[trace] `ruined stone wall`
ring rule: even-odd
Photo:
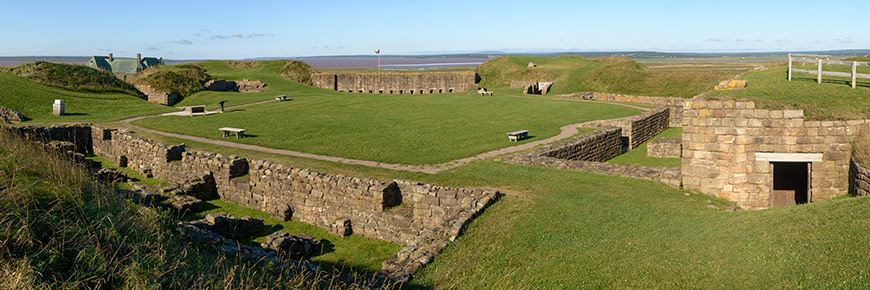
[[[569,160],[592,161],[602,162],[615,157],[622,153],[622,144],[620,139],[622,128],[607,128],[564,141],[545,146],[541,150],[541,155],[549,157]]]
[[[62,141],[71,142],[74,146],[74,151],[78,153],[85,154],[93,153],[92,148],[92,144],[90,131],[90,127],[86,125],[68,125],[66,126],[55,126],[47,127],[33,126],[7,127],[7,130],[25,139],[44,142],[53,141]]]
[[[396,94],[421,94],[444,93],[477,90],[475,72],[428,72],[426,73],[342,73],[338,74],[318,73],[312,74],[312,82],[314,86],[327,89],[348,92]]]
[[[493,200],[498,193],[491,191],[458,189],[401,181],[385,182],[328,174],[280,165],[264,161],[191,150],[183,145],[169,146],[116,131],[93,127],[94,153],[119,162],[123,157],[129,167],[173,183],[179,183],[206,175],[213,175],[220,198],[247,207],[271,212],[275,207],[288,206],[292,212],[292,219],[301,221],[335,231],[336,222],[345,219],[350,220],[354,234],[405,244],[426,237],[442,237],[458,234],[460,229],[450,225],[461,225]]]
[[[632,149],[660,133],[669,127],[669,116],[671,113],[671,107],[661,107],[661,108],[650,110],[638,115],[621,118],[604,120],[596,120],[584,123],[581,127],[596,128],[605,128],[618,127],[622,129],[622,136],[628,138],[628,149]]]
[[[853,196],[866,196],[870,195],[870,170],[863,167],[859,164],[853,159],[850,161],[849,182],[849,193]]]
[[[24,118],[21,114],[17,112],[7,108],[0,106],[0,123],[16,124],[22,122]]]
[[[802,110],[774,110],[756,109],[754,102],[736,101],[714,101],[698,100],[686,104],[684,108],[683,125],[682,179],[685,187],[734,201],[744,208],[769,208],[772,178],[772,164],[768,161],[756,160],[757,153],[822,153],[822,161],[811,162],[811,201],[825,200],[846,193],[848,186],[852,136],[870,123],[864,120],[846,121],[805,121]]]
[[[135,88],[145,95],[147,100],[152,103],[155,103],[168,106],[172,106],[179,101],[179,97],[176,93],[163,92],[153,89],[151,85],[147,85],[135,84]]]
[[[666,158],[677,158],[681,157],[682,149],[682,138],[657,138],[647,143],[647,154],[649,157]]]

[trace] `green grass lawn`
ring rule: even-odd
[[[730,213],[706,208],[706,199],[720,207],[728,202],[708,196],[676,189],[654,182],[548,168],[520,166],[487,160],[479,161],[435,175],[395,171],[255,152],[187,141],[191,147],[227,155],[236,154],[314,170],[382,180],[405,179],[448,186],[497,188],[507,195],[471,223],[467,231],[412,280],[413,285],[425,288],[485,289],[502,288],[554,289],[591,288],[866,288],[870,283],[870,245],[865,238],[870,232],[870,198],[846,198],[797,206],[758,211]],[[180,143],[184,140],[147,135],[166,143]]]
[[[676,168],[681,168],[681,158],[665,158],[649,157],[647,154],[647,141],[635,148],[606,162],[606,163],[632,165],[653,166],[660,166]],[[660,137],[667,138],[682,138],[682,128],[669,128],[654,137],[650,141]]]
[[[815,75],[794,73],[792,82],[787,81],[787,67],[776,67],[767,70],[755,72],[746,75],[743,79],[748,80],[747,88],[736,90],[710,92],[709,97],[731,97],[755,101],[759,108],[776,109],[802,109],[808,118],[818,120],[837,120],[862,119],[870,117],[870,80],[859,80],[857,88],[852,89],[847,78],[829,77],[824,75],[822,84],[817,84]]]
[[[138,120],[136,125],[159,130],[209,138],[220,138],[219,127],[245,128],[252,137],[225,140],[274,148],[295,150],[303,152],[390,163],[413,164],[436,164],[514,145],[506,137],[507,132],[523,129],[530,130],[531,137],[520,143],[538,140],[559,134],[560,126],[596,119],[608,119],[638,114],[640,110],[611,104],[518,97],[500,94],[496,96],[480,96],[473,93],[422,95],[375,95],[331,92],[323,90],[323,96],[294,98],[290,101],[264,104],[231,110],[226,113],[200,117],[172,116]]]
[[[34,122],[93,122],[114,121],[136,116],[162,113],[176,110],[161,105],[153,104],[135,96],[119,93],[101,93],[77,92],[49,86],[6,73],[0,73],[0,105],[19,112]],[[66,105],[65,111],[67,115],[57,116],[52,114],[52,105],[55,99],[63,99]]]

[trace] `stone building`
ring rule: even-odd
[[[111,52],[108,56],[93,56],[86,65],[92,68],[105,70],[113,73],[125,81],[127,76],[135,74],[149,67],[164,64],[162,58],[147,57],[142,58],[141,53],[137,53],[136,59],[127,59],[115,58]]]
[[[849,171],[853,136],[870,124],[870,120],[836,121],[805,121],[802,110],[769,110],[756,108],[753,102],[735,101],[697,100],[686,103],[683,109],[682,162],[682,183],[684,187],[737,202],[741,207],[753,209],[799,204],[828,199],[845,194],[849,188]]]

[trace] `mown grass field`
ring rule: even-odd
[[[802,109],[809,119],[820,120],[837,120],[862,119],[870,117],[870,80],[859,80],[857,88],[852,89],[847,78],[830,77],[824,76],[822,84],[818,84],[815,75],[794,73],[792,82],[787,81],[787,68],[781,66],[747,74],[742,79],[748,80],[747,88],[735,90],[710,92],[709,97],[746,99],[754,101],[760,108],[775,109]]]
[[[294,150],[303,152],[390,163],[411,164],[436,164],[514,145],[506,136],[507,132],[523,129],[530,130],[531,137],[519,143],[534,141],[557,135],[561,126],[597,119],[608,119],[638,114],[640,110],[616,105],[577,101],[545,100],[505,95],[481,96],[471,93],[424,95],[379,95],[344,93],[321,90],[321,96],[295,97],[290,101],[270,103],[230,110],[225,113],[199,117],[171,116],[139,120],[134,125],[181,134],[210,138],[220,138],[219,127],[245,128],[251,137],[227,140],[273,148]]]

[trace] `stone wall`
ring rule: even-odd
[[[849,193],[853,196],[866,196],[870,195],[870,170],[863,167],[859,164],[853,159],[850,161],[849,182]]]
[[[159,91],[153,88],[149,85],[135,84],[135,88],[145,95],[147,100],[152,103],[155,103],[168,106],[171,106],[175,104],[179,101],[179,97],[177,93],[172,93]]]
[[[669,116],[671,113],[671,107],[661,107],[661,108],[650,110],[638,115],[615,119],[601,120],[595,120],[582,124],[583,127],[596,128],[606,128],[617,127],[622,128],[622,136],[627,138],[629,150],[635,148],[668,128],[669,122]]]
[[[819,160],[811,161],[810,201],[825,200],[846,193],[848,186],[852,137],[863,127],[870,125],[870,121],[861,120],[847,121],[805,121],[802,110],[774,110],[756,109],[754,102],[736,101],[697,100],[686,104],[684,108],[683,125],[682,179],[685,187],[734,201],[744,208],[769,208],[772,185],[772,161],[763,158],[771,153],[785,153],[794,156],[822,156]],[[756,160],[759,155],[763,160]]]
[[[428,72],[426,73],[342,73],[338,74],[324,73],[318,73],[312,74],[312,82],[314,86],[322,88],[346,92],[396,94],[422,94],[445,93],[468,91],[477,89],[475,72]]]
[[[21,114],[17,112],[7,108],[0,106],[0,123],[15,124],[22,122],[24,118]]]
[[[258,80],[249,80],[245,79],[240,81],[235,81],[219,79],[214,79],[207,82],[204,86],[206,90],[215,91],[235,92],[250,93],[254,93],[261,92],[266,85],[266,84]]]
[[[622,153],[622,143],[620,139],[622,128],[608,128],[585,134],[581,136],[564,141],[551,144],[539,149],[541,156],[570,160],[591,161],[603,162],[613,158]]]
[[[682,153],[682,139],[678,138],[657,138],[647,143],[647,154],[649,157],[666,158],[680,158]]]
[[[636,103],[666,106],[670,108],[669,121],[669,127],[680,127],[682,124],[681,118],[683,105],[691,99],[672,97],[644,96],[637,96],[621,94],[604,93],[596,92],[584,92],[582,93],[559,95],[564,97],[581,98],[581,99],[590,100],[610,102]]]
[[[74,151],[78,153],[85,154],[93,153],[92,147],[91,130],[89,126],[85,125],[67,125],[65,126],[53,126],[49,127],[31,126],[25,126],[7,127],[7,130],[25,139],[44,142],[55,141],[62,141],[71,142],[74,146]]]

